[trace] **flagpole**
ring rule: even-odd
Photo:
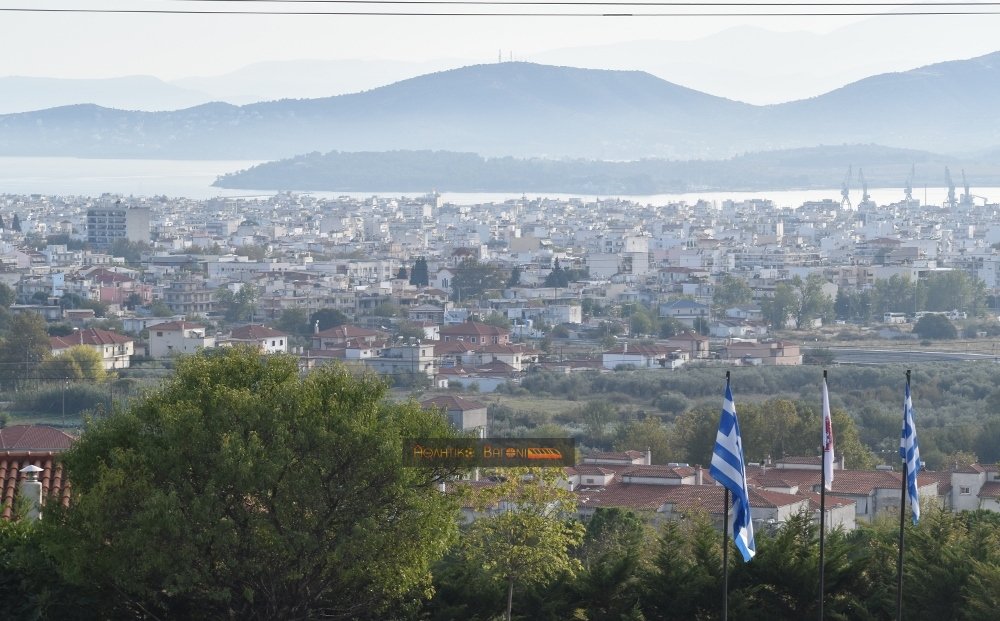
[[[897,621],[902,621],[903,577],[905,513],[908,478],[906,458],[902,457],[901,482],[901,498],[899,516],[900,516],[898,546],[897,573]],[[909,368],[906,372],[906,393],[909,394],[911,375]]]
[[[730,494],[729,488],[724,486],[724,510],[723,529],[724,533],[723,548],[723,586],[722,621],[727,621],[728,615],[728,563],[729,541],[729,516]],[[728,389],[730,382],[730,371],[726,371],[726,384]]]
[[[823,621],[824,617],[825,579],[825,501],[827,481],[826,478],[826,447],[824,442],[821,454],[821,485],[820,492],[821,496],[820,509],[819,554],[819,601],[818,605],[820,621]],[[822,436],[825,441],[826,431],[826,417],[825,408],[828,402],[824,401],[823,424],[823,432]],[[827,390],[827,370],[824,369],[823,374],[824,391]],[[826,398],[826,392],[824,392],[824,397]]]
[[[728,615],[728,563],[729,541],[729,515],[730,493],[729,489],[725,487],[724,498],[724,517],[723,528],[724,532],[723,551],[723,590],[724,592],[722,606],[722,621],[727,621]]]

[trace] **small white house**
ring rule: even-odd
[[[201,350],[215,347],[215,337],[206,335],[206,328],[199,324],[183,321],[174,321],[155,325],[149,329],[149,352],[151,357],[155,359],[166,358],[182,354],[194,354]]]

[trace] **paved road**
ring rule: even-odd
[[[907,350],[867,348],[852,348],[828,347],[827,349],[833,353],[835,362],[843,364],[882,364],[957,361],[993,361],[996,357],[991,354],[948,351],[937,351],[921,349]]]

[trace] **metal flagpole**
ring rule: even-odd
[[[824,440],[824,445],[821,449],[821,487],[820,491],[821,495],[820,509],[819,556],[819,601],[818,605],[820,621],[823,621],[824,617],[825,575],[825,495],[827,483],[826,476],[826,457],[825,453],[826,449],[825,443],[826,433],[826,411],[827,401],[824,399],[823,424],[823,431],[821,436]],[[823,370],[823,374],[824,392],[827,390],[827,370]]]
[[[725,488],[724,499],[724,517],[723,528],[724,532],[723,551],[723,587],[724,593],[722,607],[722,621],[727,621],[728,615],[728,562],[729,540],[729,527],[728,523],[729,519],[730,492],[728,488]]]
[[[897,621],[902,621],[903,576],[904,537],[905,519],[905,512],[907,491],[907,466],[905,457],[903,457],[903,462],[901,474],[901,492],[899,532],[897,567],[897,613],[896,617]],[[911,370],[906,370],[906,391],[909,395]],[[904,420],[906,415],[904,403]]]
[[[723,586],[722,621],[727,621],[728,617],[728,563],[729,541],[729,516],[730,494],[729,488],[724,486],[724,510],[723,529],[724,533],[723,548]],[[730,381],[730,371],[726,371],[726,383],[728,388]]]

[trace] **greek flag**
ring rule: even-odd
[[[749,562],[755,554],[755,547],[745,469],[744,455],[737,417],[729,382],[727,380],[724,402],[710,469],[711,476],[729,490],[733,496],[733,504],[730,510],[730,521],[734,542],[741,553],[745,562]]]
[[[826,379],[824,377],[822,392],[823,426],[822,434],[824,486],[827,491],[832,491],[832,484],[834,477],[834,438],[828,391],[828,387]]]
[[[920,506],[917,482],[917,475],[920,469],[920,458],[918,441],[913,419],[913,410],[910,392],[910,384],[907,380],[905,392],[903,425],[901,434],[900,451],[901,458],[905,464],[905,475],[907,479],[907,488],[912,514],[912,519],[914,526],[918,523],[920,515]]]

